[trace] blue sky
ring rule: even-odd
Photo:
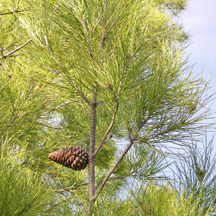
[[[212,87],[213,85],[212,91],[216,91],[216,0],[188,0],[188,4],[186,9],[180,16],[180,21],[183,25],[186,31],[190,36],[190,45],[186,50],[188,54],[191,54],[189,61],[191,65],[195,64],[194,67],[195,71],[200,72],[203,70],[205,78],[210,74],[212,75]]]
[[[186,55],[190,54],[189,61],[189,65],[194,65],[194,69],[196,73],[203,72],[203,77],[207,79],[209,76],[211,79],[211,88],[208,92],[209,95],[216,92],[216,0],[188,0],[188,4],[185,11],[181,13],[179,22],[183,24],[184,28],[189,35],[189,40],[190,46],[186,50]],[[212,105],[211,103],[211,108],[214,113],[213,119],[209,120],[205,120],[204,122],[209,123],[216,123],[216,101],[215,99]],[[214,134],[216,136],[215,132],[209,132],[212,131],[208,129],[208,140],[210,140]],[[214,143],[216,143],[216,137],[214,138]],[[214,150],[216,154],[216,145]]]
[[[190,54],[189,60],[189,64],[194,66],[194,70],[198,73],[203,72],[204,78],[211,77],[211,84],[212,88],[207,92],[210,94],[216,92],[216,0],[188,0],[188,4],[185,11],[181,13],[179,22],[183,24],[184,28],[190,37],[189,41],[190,45],[186,51],[187,56]],[[214,143],[214,153],[216,153],[216,133],[208,131],[207,135],[209,141],[215,134]],[[216,100],[211,107],[214,112],[216,112]],[[211,119],[211,123],[216,123],[216,118],[216,113],[212,116],[215,117],[215,119]],[[203,122],[210,122],[207,120]]]

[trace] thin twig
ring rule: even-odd
[[[146,119],[143,120],[140,125],[136,132],[136,133],[140,132],[140,131],[145,124],[147,123],[150,118],[152,113],[149,113]]]
[[[112,29],[113,27],[116,23],[122,14],[121,12],[115,21],[114,19],[114,21],[109,28],[105,34],[103,38],[105,40],[107,36]]]
[[[109,142],[109,141],[112,137],[112,135],[110,135],[108,140],[106,142],[105,140],[111,129],[113,125],[116,113],[117,113],[117,111],[115,108],[113,115],[112,120],[103,138],[100,144],[94,154],[95,157],[97,153],[98,153],[102,146],[108,142]]]
[[[108,181],[119,179],[123,179],[129,177],[138,177],[141,175],[137,175],[129,174],[130,175],[120,176],[112,177],[107,180]],[[145,178],[152,179],[150,178],[157,179],[162,179],[165,177],[159,177],[161,176],[157,177],[153,177],[149,176]],[[101,182],[95,187],[98,188],[101,184],[102,182]]]
[[[43,65],[40,66],[43,67],[43,68],[52,72],[60,72],[60,70],[49,68],[47,66]]]
[[[71,103],[73,102],[70,100],[67,101],[55,107],[49,111],[44,113],[41,117],[43,117],[47,114],[49,114],[49,113],[58,109],[62,107]]]
[[[61,199],[63,200],[58,203],[54,204],[50,206],[48,206],[50,207],[43,212],[47,213],[52,211],[52,209],[61,204],[68,201],[69,200],[73,198],[69,197],[65,199]]]
[[[30,164],[28,163],[36,159],[37,157],[36,156],[32,158],[26,161],[25,161],[20,165],[23,166],[27,164]]]
[[[61,65],[57,59],[50,46],[48,40],[47,36],[45,35],[44,37],[47,48],[49,52],[52,56],[56,63],[60,66]]]
[[[85,102],[91,106],[91,103],[82,92],[69,78],[68,81],[74,88],[84,100]]]
[[[104,9],[106,15],[107,7],[107,0],[104,0]]]
[[[104,38],[104,42],[106,38],[109,33],[112,29],[113,27],[119,19],[120,17],[124,12],[124,10],[122,10],[122,11],[116,19],[116,21],[115,19],[109,28],[104,36],[103,40]],[[126,5],[124,9],[127,7]]]
[[[106,39],[105,35],[106,25],[106,20],[107,6],[107,0],[104,0],[104,18],[103,29],[103,33],[101,45],[100,50],[100,55],[101,57],[104,48],[105,42],[105,37]]]
[[[1,56],[0,59],[3,59],[14,53],[22,48],[32,41],[32,39],[30,39],[22,45],[11,51],[5,55]]]
[[[65,127],[60,127],[62,128],[58,127],[54,127],[46,124],[44,124],[40,122],[39,123],[40,125],[45,127],[57,130],[62,130],[63,128],[67,128]]]
[[[23,12],[27,12],[29,10],[19,10],[21,11],[16,10],[14,11],[7,12],[1,13],[0,12],[0,16],[8,15],[11,14]]]
[[[67,187],[59,189],[54,190],[54,192],[58,192],[71,191],[71,190],[75,191],[77,191],[73,189],[76,189],[78,187],[87,185],[89,183],[84,183],[77,186],[75,186],[75,183],[77,183],[76,181],[71,187]]]
[[[118,161],[116,163],[106,176],[102,182],[99,189],[98,190],[95,196],[94,197],[94,201],[97,198],[104,186],[109,179],[110,176],[119,164],[123,159],[127,153],[134,143],[138,143],[136,142],[140,141],[144,142],[150,139],[149,137],[149,139],[143,140],[136,140],[130,139],[130,142],[125,150],[122,154]],[[159,135],[158,133],[157,135]],[[152,138],[154,137],[150,137]],[[120,92],[120,89],[119,90]]]
[[[85,96],[78,87],[74,84],[66,73],[62,71],[63,75],[65,76],[69,83],[70,84],[73,86],[78,93],[84,100],[84,101],[90,105],[91,105],[91,103]],[[48,50],[60,68],[61,66],[61,65],[57,59],[55,55],[52,51],[49,45],[49,43],[47,37],[48,36],[43,37],[45,38],[46,45]]]
[[[168,132],[168,130],[164,130],[166,131],[162,131],[152,136],[145,139],[137,140],[132,141],[135,143],[145,142],[155,138]]]
[[[122,176],[112,177],[107,180],[108,181],[113,180],[126,178],[132,175],[124,175],[126,176]],[[96,187],[97,188],[103,183],[101,182],[99,183],[98,184]]]
[[[118,98],[114,91],[113,90],[113,89],[109,83],[107,83],[107,85],[112,92],[115,99],[116,104],[114,110],[111,122],[101,142],[94,154],[95,157],[96,155],[100,149],[103,145],[106,138],[113,126],[115,119],[118,109],[119,105]]]
[[[118,20],[122,13],[120,13],[120,14],[117,18],[111,25],[107,31],[108,32],[105,32],[106,20],[104,22],[104,30],[102,40],[100,51],[100,55],[101,55],[105,45],[105,41],[107,36],[115,24]],[[104,9],[106,15],[107,6],[106,3],[107,5],[107,0],[105,0],[104,3]]]
[[[129,150],[133,144],[133,140],[130,140],[130,142],[125,150],[122,154],[118,161],[116,163],[106,176],[102,182],[95,196],[94,195],[94,200],[96,199],[105,185],[108,180],[110,176],[122,160]]]
[[[107,84],[107,85],[110,89],[112,92],[116,102],[116,106],[114,111],[112,120],[110,125],[103,139],[95,153],[95,156],[99,150],[102,146],[106,137],[111,129],[113,125],[118,108],[119,105],[118,98],[121,88],[123,77],[122,78],[120,81],[119,86],[117,92],[117,96],[113,90],[112,86],[108,83]],[[119,159],[104,179],[102,183],[95,196],[94,195],[94,200],[96,199],[101,191],[108,180],[110,176],[122,160],[129,150],[133,144],[133,139],[130,139],[130,142],[125,150]],[[125,66],[124,71],[125,73],[132,60],[132,58],[129,58],[127,61],[126,65]]]
[[[84,20],[80,19],[80,21],[84,29],[86,41],[87,41],[89,54],[92,59],[93,61],[94,59],[91,49],[90,45],[89,34],[85,23]]]
[[[97,106],[103,103],[103,101],[98,101],[100,102],[97,102],[96,106],[97,104]]]
[[[24,98],[22,102],[18,108],[13,118],[12,119],[12,114],[9,121],[9,125],[11,125],[18,117],[19,119],[19,117],[18,115],[22,107],[25,103],[29,96],[33,87],[33,84],[35,83],[31,83],[30,88],[29,88],[25,98]],[[19,116],[21,117],[22,117],[24,116]]]

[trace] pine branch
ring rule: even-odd
[[[30,39],[22,45],[11,51],[5,55],[1,56],[0,59],[4,59],[11,55],[12,54],[23,48],[25,46],[33,40],[31,39]]]
[[[114,110],[111,122],[101,142],[94,154],[94,156],[96,156],[101,147],[102,147],[107,136],[111,130],[113,126],[115,119],[118,109],[119,105],[118,98],[114,91],[113,90],[113,89],[109,83],[107,83],[107,85],[112,92],[115,99],[116,104]]]
[[[149,113],[148,117],[141,122],[136,132],[136,134],[138,134],[142,128],[148,121],[151,117],[151,113]],[[132,127],[130,127],[129,130],[129,138],[131,135]],[[137,144],[137,141],[133,141],[136,142]],[[141,142],[143,142],[142,140]],[[135,137],[134,138],[135,140]]]
[[[133,140],[130,140],[130,142],[125,150],[122,154],[118,161],[116,163],[106,176],[102,182],[95,196],[94,195],[94,200],[96,200],[96,199],[102,190],[108,180],[110,176],[119,164],[123,159],[129,150],[132,146],[133,144]]]
[[[116,102],[116,104],[113,115],[110,125],[103,138],[98,148],[95,153],[95,155],[96,155],[104,143],[105,140],[108,134],[113,126],[117,111],[118,111],[119,102],[118,101],[118,96],[119,94],[121,89],[122,81],[123,78],[122,78],[119,84],[118,90],[117,93],[118,95],[116,95],[112,87],[108,82],[107,85],[110,89],[112,92]],[[109,172],[102,182],[100,187],[97,193],[94,197],[94,201],[95,200],[101,191],[108,180],[110,176],[113,172],[115,169],[119,164],[127,153],[133,144],[133,140],[130,140],[130,143],[121,156],[117,162]],[[124,69],[124,73],[126,71],[132,59],[130,59],[132,58],[128,59],[126,65]]]
[[[82,92],[75,84],[76,83],[73,83],[68,75],[63,71],[62,72],[63,74],[69,83],[70,84],[72,85],[77,92],[84,100],[84,101],[90,105],[91,105],[91,103],[85,96]],[[55,55],[49,45],[49,43],[47,37],[48,36],[43,37],[45,38],[46,45],[48,50],[59,67],[61,67],[61,65],[57,59]]]
[[[101,185],[96,194],[94,197],[94,201],[96,199],[106,183],[109,179],[110,176],[119,164],[123,159],[131,147],[132,147],[133,143],[137,143],[138,141],[134,139],[130,139],[130,142],[125,150],[122,154],[118,161],[116,163],[106,176],[101,184]],[[145,123],[144,121],[143,123],[141,123],[140,127],[139,127],[137,132],[140,131],[141,127],[142,129],[141,125]],[[142,140],[142,142],[147,141],[147,138],[146,140]],[[109,86],[112,91],[112,88],[109,84]],[[128,65],[127,63],[126,67],[126,69]],[[119,90],[120,92],[120,87]],[[150,114],[149,117],[150,119]]]
[[[142,128],[147,122],[151,117],[151,113],[150,112],[146,119],[143,120],[137,130],[137,133],[139,133]]]
[[[122,14],[121,12],[118,17],[117,16],[116,20],[112,21],[114,22],[112,23],[106,33],[105,30],[103,34],[102,41],[100,51],[100,56],[102,53],[102,51],[104,48],[106,37],[107,37],[109,33],[112,29],[116,23],[119,19]],[[105,0],[104,3],[104,9],[106,15],[107,7],[107,0]],[[106,26],[106,21],[105,19],[104,26]]]

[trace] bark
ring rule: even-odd
[[[96,98],[96,92],[95,90],[93,97],[91,105],[91,128],[90,137],[89,152],[89,156],[88,175],[89,180],[88,187],[88,191],[89,201],[87,209],[87,216],[93,215],[92,214],[92,207],[94,203],[95,187],[95,158],[94,154],[95,150],[95,146],[96,128],[96,111],[97,107]]]

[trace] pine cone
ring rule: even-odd
[[[87,151],[83,148],[78,146],[75,146],[66,148],[60,150],[50,153],[48,157],[55,162],[56,162],[74,170],[80,170],[85,169],[88,163],[88,155]]]

